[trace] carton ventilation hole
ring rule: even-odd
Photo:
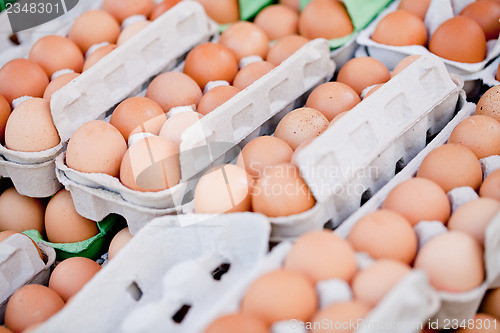
[[[189,311],[191,307],[191,305],[185,304],[173,315],[172,319],[175,323],[179,323],[178,324],[182,322]]]
[[[403,158],[399,159],[396,163],[395,168],[395,175],[399,173],[406,165],[406,164],[403,160]]]
[[[364,191],[361,197],[360,204],[360,206],[363,206],[373,195],[371,189],[368,189]]]
[[[220,281],[220,280],[224,274],[226,274],[229,270],[231,265],[228,263],[223,263],[211,272],[214,280]]]
[[[132,296],[132,298],[138,301],[140,300],[143,294],[142,290],[140,288],[136,282],[132,282],[130,286],[127,288],[127,292]]]

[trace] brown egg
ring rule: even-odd
[[[246,88],[276,67],[275,65],[269,62],[265,61],[258,61],[247,65],[240,70],[235,77],[233,82],[233,86],[242,90]]]
[[[482,197],[491,198],[500,201],[500,169],[497,170],[493,172],[485,178],[479,190],[479,195]]]
[[[188,75],[195,80],[202,89],[203,89],[209,81],[224,80],[231,84],[238,71],[238,63],[232,52],[229,49],[222,45],[208,42],[197,46],[189,52],[185,60],[184,73]]]
[[[294,110],[281,119],[277,127],[274,135],[287,143],[292,149],[296,149],[300,144],[306,141],[317,137],[327,129],[329,125],[328,119],[320,112],[311,108],[306,107]]]
[[[278,39],[286,36],[293,35],[298,33],[298,25],[299,15],[295,10],[285,5],[277,4],[268,6],[261,10],[257,15],[254,21],[254,23],[264,31],[270,40]]]
[[[308,98],[305,106],[316,110],[320,112],[330,121],[342,112],[350,110],[361,101],[360,97],[352,88],[345,84],[338,82],[327,82],[315,88]]]
[[[78,128],[71,137],[68,143],[66,154],[66,162],[67,166],[78,171],[86,173],[103,173],[117,178],[119,173],[121,160],[127,149],[127,145],[121,133],[114,127],[108,123],[98,120],[94,120],[86,123]]]
[[[465,63],[475,63],[483,61],[486,56],[486,39],[483,31],[480,25],[472,19],[466,16],[456,16],[442,23],[436,30],[430,39],[429,46],[429,50],[433,53],[443,58],[454,61]]]
[[[302,47],[310,41],[302,36],[295,35],[291,35],[279,39],[272,45],[268,53],[267,57],[267,61],[277,66]]]
[[[269,39],[264,31],[254,23],[243,21],[241,21],[233,24],[221,34],[219,43],[227,48],[231,51],[238,62],[246,56],[257,55],[264,59],[269,51]]]
[[[385,209],[392,210],[404,216],[412,225],[416,225],[421,221],[440,221],[446,224],[451,213],[451,208],[450,203],[446,194],[441,187],[432,181],[424,178],[413,178],[403,182],[397,186],[390,192],[382,206]]]
[[[251,206],[250,188],[252,183],[251,177],[243,169],[231,164],[226,164],[215,168],[204,174],[200,179],[195,189],[194,198],[195,212],[199,214],[215,214],[250,211]]]
[[[18,232],[22,232],[28,230],[38,230],[43,236],[44,232],[44,207],[41,200],[20,195],[13,186],[3,192],[0,196],[0,231],[10,230]]]
[[[93,277],[102,267],[94,261],[90,259],[82,257],[73,257],[68,259],[67,259],[58,264],[51,274],[48,285],[50,289],[54,290],[65,301],[79,292]]]
[[[355,250],[355,251],[368,253],[373,259],[391,259],[400,261],[407,264],[412,263],[417,251],[418,244],[417,241],[417,236],[409,221],[401,215],[392,211],[382,209],[366,215],[357,222],[347,238]]]
[[[432,0],[402,0],[399,5],[397,9],[405,10],[409,11],[416,15],[422,20],[424,20],[428,9],[430,4]]]
[[[500,85],[492,87],[485,92],[481,97],[477,104],[475,114],[478,115],[484,115],[489,116],[493,118],[498,121],[500,121]]]
[[[211,89],[201,98],[198,105],[197,110],[200,114],[205,115],[211,112],[229,100],[241,91],[240,89],[233,86],[224,85],[222,86],[218,86]]]
[[[154,7],[154,0],[103,0],[102,5],[102,10],[106,11],[112,15],[120,22],[124,21],[127,18],[134,15],[142,15],[147,16]]]
[[[498,319],[487,314],[477,313],[466,325],[461,325],[461,328],[456,331],[458,333],[462,332],[473,333],[500,333],[500,327],[497,326]],[[464,329],[463,326],[467,326]]]
[[[354,30],[350,17],[343,3],[336,0],[314,0],[308,3],[301,13],[299,19],[299,29],[300,35],[310,39],[321,38],[331,39],[340,38],[351,34]]]
[[[345,116],[348,112],[349,111],[345,111],[343,112],[342,112],[333,118],[329,125],[329,127],[331,126],[335,123],[340,119]],[[298,148],[294,151],[296,152],[299,148]],[[366,99],[366,96],[365,97]]]
[[[128,149],[123,158],[120,169],[120,181],[127,187],[133,190],[145,192],[154,192],[168,189],[178,184],[181,177],[179,155],[179,148],[171,141],[162,137],[156,136],[147,137],[135,143]]]
[[[206,328],[205,333],[232,333],[236,332],[243,333],[269,333],[269,329],[266,324],[259,318],[251,314],[245,313],[235,313],[226,315],[220,317],[214,321]]]
[[[428,40],[426,28],[423,21],[416,15],[410,12],[403,10],[397,10],[387,15],[378,23],[372,36],[372,38],[375,42],[387,45],[397,46],[418,45],[425,46]]]
[[[492,289],[488,291],[482,302],[480,309],[481,312],[488,314],[497,318],[497,319],[500,318],[500,288],[496,288],[498,289]]]
[[[82,72],[84,61],[84,57],[78,46],[70,39],[56,35],[50,35],[40,39],[34,44],[29,53],[29,59],[39,64],[45,71],[50,78],[55,72],[64,69],[70,69],[78,73]]]
[[[202,96],[202,91],[195,81],[187,75],[179,72],[168,72],[159,75],[152,81],[147,90],[146,97],[151,99],[159,104],[165,112],[168,112],[171,108],[179,106],[199,105],[198,104]]]
[[[472,237],[465,233],[458,231],[451,231],[446,233],[436,236],[426,243],[420,250],[416,257],[414,267],[425,271],[429,276],[431,284],[439,291],[456,292],[465,292],[475,288],[482,284],[485,275],[483,261],[483,253],[480,246]]]
[[[459,123],[452,132],[448,141],[448,143],[453,143],[460,144],[470,149],[477,157],[479,159],[493,155],[500,155],[500,123],[494,119],[490,117],[482,115],[474,115]]]
[[[312,317],[318,305],[318,298],[313,283],[303,275],[293,271],[280,269],[270,272],[261,276],[252,283],[242,301],[241,306],[241,313],[253,314],[269,324],[280,321],[294,319],[301,321],[306,321]]]
[[[373,86],[365,95],[363,99],[363,100],[365,99],[374,93],[384,85],[385,84],[376,84],[378,85]]]
[[[8,101],[1,94],[0,96],[0,142],[4,142],[5,134],[5,129],[7,121],[11,113],[11,107]]]
[[[477,1],[471,3],[461,11],[460,15],[467,16],[475,20],[482,28],[485,34],[486,40],[494,39],[498,39],[500,31],[500,24],[499,20],[500,14],[500,3],[493,1]]]
[[[161,129],[159,135],[160,136],[170,140],[177,146],[180,147],[182,136],[185,130],[202,118],[202,114],[195,112],[191,112],[181,112],[173,115],[166,120]]]
[[[62,189],[50,199],[45,212],[45,228],[48,241],[54,243],[74,243],[86,240],[98,234],[99,232],[96,222],[90,220],[83,217],[76,211],[72,197],[69,191]]]
[[[370,310],[371,310],[369,306],[363,303],[356,301],[345,302],[335,303],[323,309],[316,313],[311,321],[313,323],[311,333],[319,333],[330,332],[347,333],[354,332],[359,321],[366,317]],[[323,329],[324,323],[327,323],[328,330]]]
[[[293,154],[293,151],[287,143],[277,137],[269,136],[261,136],[263,137],[258,137],[250,141],[242,150],[237,161],[237,165],[245,169],[250,176],[257,178],[262,175],[265,169],[271,166],[283,163],[289,163]]]
[[[392,72],[391,77],[394,77],[405,69],[415,61],[421,57],[421,55],[411,55],[404,58],[397,64]]]
[[[341,68],[338,74],[337,81],[346,84],[355,90],[360,95],[365,88],[376,84],[384,83],[390,80],[391,74],[385,65],[376,59],[369,57],[358,57],[350,60]]]
[[[123,44],[148,26],[151,22],[152,21],[143,20],[145,21],[140,21],[132,23],[122,30],[117,41],[117,45],[119,46]]]
[[[205,10],[208,16],[220,24],[224,24],[238,21],[240,17],[239,7],[238,0],[220,0],[216,1],[210,0],[195,0],[200,3],[201,3]]]
[[[149,15],[149,19],[152,21],[156,20],[157,18],[166,12],[171,8],[180,2],[182,0],[165,0],[161,2],[155,5],[155,6]]]
[[[21,332],[30,326],[35,324],[44,322],[59,311],[64,307],[64,302],[58,294],[52,290],[44,286],[36,284],[30,284],[20,288],[12,295],[7,304],[5,311],[5,326],[14,332]]]
[[[476,190],[481,186],[482,176],[482,170],[479,161],[472,151],[462,145],[454,144],[446,144],[431,151],[424,159],[421,164],[417,173],[417,177],[427,178],[441,186],[446,193],[456,187],[465,186],[469,186]]]
[[[42,253],[39,247],[38,246],[32,239],[25,235],[21,233],[10,230],[5,230],[7,231],[1,231],[0,234],[0,242],[4,241],[5,240],[11,236],[16,235],[22,235],[22,236],[27,238],[30,240],[37,251],[42,261],[44,260],[43,257]]]
[[[0,326],[0,333],[13,333],[12,331],[7,328],[3,326]],[[24,329],[23,333],[29,333],[29,331],[25,330]]]
[[[356,260],[354,251],[348,242],[330,231],[324,230],[308,232],[297,239],[287,256],[284,263],[284,268],[289,270],[296,271],[308,277],[313,283],[317,283],[323,280],[334,279],[340,279],[350,283],[357,270]]]
[[[116,43],[121,30],[120,25],[116,19],[107,12],[100,10],[89,10],[80,15],[74,22],[69,32],[68,37],[76,43],[85,54],[92,45],[104,42],[112,44]]]
[[[497,69],[496,76],[495,74],[495,79],[498,81],[500,81],[500,72],[499,67],[500,69],[500,63],[499,66]]]
[[[109,246],[108,255],[108,260],[110,260],[114,258],[122,248],[126,246],[128,242],[134,237],[130,234],[128,226],[119,231],[113,238]]]
[[[43,98],[49,101],[50,102],[52,95],[57,91],[73,80],[81,74],[77,73],[65,73],[52,80],[47,87],[44,93]]]
[[[50,81],[47,75],[40,65],[30,60],[21,58],[19,59],[14,59],[3,66],[0,70],[0,95],[3,95],[11,105],[13,100],[23,96],[42,97],[45,90]]]
[[[302,178],[298,168],[290,164],[278,164],[265,169],[263,174],[258,179],[253,189],[252,196],[252,207],[254,211],[270,217],[288,216],[304,212],[315,206],[315,200],[307,185]]]
[[[104,57],[113,51],[118,46],[115,44],[108,44],[110,45],[106,45],[99,48],[89,55],[85,61],[83,68],[83,71],[85,71],[92,67],[94,65]]]
[[[279,0],[279,3],[283,5],[287,6],[293,9],[297,12],[300,12],[300,0]]]
[[[35,333],[36,331],[43,323],[39,323],[39,324],[30,325],[29,327],[25,329],[22,333]]]
[[[393,260],[382,259],[373,263],[373,264],[362,270],[354,277],[352,284],[352,289],[355,299],[364,303],[372,307],[374,307],[402,280],[410,273],[411,269],[409,265]]]
[[[27,152],[40,152],[55,147],[61,142],[56,128],[53,123],[49,102],[45,99],[41,98],[32,98],[22,103],[13,110],[7,121],[5,132],[5,137],[6,147],[11,150]]]
[[[119,104],[113,112],[110,120],[110,124],[117,128],[123,136],[126,141],[133,132],[146,132],[158,135],[166,119],[163,109],[154,101],[145,97],[133,97],[125,100]]]

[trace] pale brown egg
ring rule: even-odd
[[[448,143],[454,143],[462,145],[470,149],[477,157],[479,159],[493,155],[500,155],[500,123],[494,119],[490,117],[482,115],[474,115],[460,122],[451,133]]]
[[[202,96],[202,91],[196,82],[192,78],[185,74],[178,72],[168,72],[159,75],[152,81],[147,90],[146,97],[151,99],[161,106],[165,113],[174,107],[195,105],[197,106]]]
[[[344,5],[341,1],[333,0],[313,0],[307,4],[301,13],[299,19],[299,34],[309,39],[322,38],[331,39],[340,38],[351,34],[354,30],[350,17]]]
[[[267,57],[267,61],[277,66],[279,65],[290,56],[309,42],[309,39],[302,36],[296,35],[291,35],[279,39],[272,45],[268,53]]]
[[[233,82],[233,86],[242,90],[246,88],[276,67],[275,65],[269,62],[265,61],[258,61],[247,65],[240,70],[235,77]]]
[[[127,18],[134,15],[142,15],[147,16],[154,7],[154,0],[103,0],[102,5],[102,10],[106,11],[112,15],[120,22],[124,21]]]
[[[391,77],[394,77],[405,69],[415,61],[421,57],[421,55],[411,55],[402,59],[395,67],[392,72]]]
[[[471,150],[461,145],[455,144],[446,144],[431,151],[423,160],[417,172],[417,177],[426,178],[436,182],[446,193],[456,187],[465,186],[470,186],[475,190],[479,189],[482,179],[482,170],[479,162],[477,158]]]
[[[65,301],[79,292],[93,277],[102,267],[94,261],[90,259],[82,257],[73,257],[63,261],[56,266],[50,277],[48,286],[58,294]]]
[[[300,12],[300,0],[279,0],[279,3],[283,5],[285,5],[293,9],[297,12]]]
[[[125,140],[128,140],[130,135],[135,132],[146,132],[158,135],[166,119],[165,113],[160,105],[151,99],[144,97],[133,97],[125,100],[119,104],[113,112],[110,119],[110,124],[117,128],[123,136]]]
[[[99,232],[96,222],[83,217],[77,212],[71,195],[69,191],[62,189],[50,199],[45,212],[45,228],[48,241],[54,243],[74,243],[86,240],[98,234]]]
[[[338,82],[327,82],[315,88],[308,98],[305,106],[316,110],[320,112],[330,121],[342,112],[350,110],[361,101],[360,96],[352,88],[345,84]]]
[[[99,48],[90,54],[85,61],[83,68],[83,71],[85,71],[92,67],[94,65],[104,57],[113,51],[118,46],[115,44],[109,44]]]
[[[500,201],[500,169],[498,169],[487,176],[484,180],[479,190],[479,193],[480,197],[483,197],[495,199],[499,201]]]
[[[496,288],[498,289],[492,289],[488,291],[482,302],[480,309],[481,312],[488,314],[497,318],[498,320],[500,317],[500,288]]]
[[[49,83],[49,78],[41,66],[31,60],[19,58],[21,59],[14,59],[3,66],[0,70],[0,95],[3,95],[11,105],[13,100],[23,96],[42,97],[46,88]]]
[[[335,123],[340,119],[345,116],[348,112],[349,111],[345,111],[343,112],[342,112],[333,118],[329,125],[329,127],[333,125]],[[296,150],[297,151],[299,148],[296,149]],[[366,96],[365,97],[366,99]]]
[[[143,20],[145,21],[140,21],[133,23],[129,25],[124,29],[123,29],[118,38],[117,43],[118,46],[122,45],[130,39],[148,26],[151,22],[152,21]]]
[[[234,165],[226,164],[210,170],[201,177],[195,189],[194,198],[195,212],[201,214],[215,214],[250,211],[251,207],[251,202],[250,189],[252,184],[252,180],[245,170]]]
[[[180,147],[182,136],[185,130],[202,118],[202,114],[195,112],[181,112],[173,115],[166,120],[161,129],[159,135],[160,136],[170,140],[177,146]]]
[[[384,85],[385,84],[376,84],[378,85],[373,86],[365,95],[363,99],[363,100],[365,99],[374,93]]]
[[[73,80],[81,74],[77,73],[65,73],[52,80],[47,87],[44,93],[43,98],[49,101],[50,102],[52,95],[57,91]]]
[[[480,25],[472,19],[466,16],[456,16],[442,23],[436,30],[430,39],[429,46],[429,51],[443,58],[454,61],[465,63],[475,63],[483,61],[486,56],[486,37]]]
[[[372,36],[373,41],[386,45],[399,46],[418,45],[425,46],[428,40],[427,31],[423,21],[416,15],[406,10],[397,10],[387,15],[378,23]]]
[[[258,179],[254,186],[252,194],[252,207],[254,211],[270,217],[288,216],[304,212],[315,206],[315,200],[307,185],[300,175],[300,170],[296,167],[290,164],[279,164],[265,168],[264,172]]]
[[[55,72],[64,69],[70,69],[77,73],[82,72],[84,61],[84,57],[81,51],[74,41],[68,38],[56,35],[50,35],[40,39],[34,44],[29,53],[29,59],[39,64],[45,71],[50,78]]]
[[[409,11],[416,15],[422,20],[424,20],[428,9],[430,4],[432,0],[402,0],[399,5],[397,9],[405,10]]]
[[[350,301],[346,302],[335,303],[327,307],[322,309],[315,314],[311,321],[312,325],[311,333],[322,333],[327,332],[331,333],[335,332],[342,333],[346,333],[355,332],[357,327],[357,323],[364,318],[365,318],[371,309],[368,305],[357,301]],[[324,324],[327,323],[328,330],[324,330]]]
[[[233,86],[223,85],[222,86],[218,86],[211,89],[201,98],[198,105],[197,110],[200,114],[205,115],[211,112],[229,100],[242,90]]]
[[[11,230],[7,230],[5,231],[1,231],[0,234],[0,242],[1,242],[7,239],[11,236],[16,235],[21,235],[24,237],[25,237],[30,240],[37,251],[42,261],[44,260],[43,257],[42,253],[39,247],[38,246],[32,239],[25,235],[19,232],[16,232]]]
[[[386,209],[392,210],[404,216],[412,225],[416,225],[421,221],[439,221],[446,225],[451,213],[451,208],[450,203],[446,194],[442,188],[434,182],[425,178],[413,178],[403,182],[394,188],[389,194],[385,200],[382,207]]]
[[[11,113],[11,107],[9,103],[6,99],[6,98],[1,95],[0,96],[0,142],[4,142],[5,134],[5,129],[7,121]]]
[[[165,0],[161,2],[155,5],[155,6],[149,15],[149,19],[152,21],[156,20],[157,18],[166,12],[171,8],[180,2],[182,0]]]
[[[293,154],[293,151],[287,143],[277,137],[269,136],[261,136],[263,137],[258,137],[250,141],[242,150],[237,161],[237,165],[245,169],[250,176],[257,178],[261,176],[267,167],[283,163],[289,163]]]
[[[303,275],[297,272],[282,269],[269,272],[261,276],[252,283],[248,289],[241,303],[241,312],[255,315],[268,324],[280,321],[294,319],[301,321],[306,321],[311,318],[318,306],[318,298],[313,283]]]
[[[135,143],[128,149],[123,158],[120,169],[120,181],[127,187],[133,190],[145,192],[155,192],[171,188],[179,183],[181,176],[179,156],[179,148],[171,141],[165,138],[157,136],[151,136],[143,139]]]
[[[75,42],[84,53],[94,44],[105,42],[112,44],[116,43],[121,30],[118,21],[111,15],[105,11],[99,10],[89,10],[80,15],[74,22],[69,32],[68,37]]]
[[[459,329],[455,332],[459,333],[463,332],[468,333],[500,333],[500,328],[498,325],[498,319],[494,317],[487,314],[478,313],[464,325],[461,325]],[[466,325],[466,328],[462,327]]]
[[[357,252],[365,252],[375,259],[391,259],[400,261],[407,264],[412,263],[417,251],[418,243],[416,234],[408,220],[398,213],[386,209],[382,209],[366,215],[357,222],[351,231],[347,239]]]
[[[284,263],[284,268],[290,270],[296,271],[308,277],[313,283],[317,283],[323,280],[334,279],[340,279],[349,283],[354,276],[357,270],[356,260],[354,250],[348,242],[330,231],[323,230],[319,231],[308,232],[297,239],[287,256]]]
[[[484,115],[489,116],[493,118],[498,121],[500,121],[500,85],[492,87],[485,92],[481,97],[477,104],[475,114],[478,115]]]
[[[465,292],[475,288],[482,284],[485,275],[483,261],[483,252],[480,246],[472,237],[465,233],[460,231],[451,231],[446,233],[436,236],[426,243],[420,250],[416,257],[414,267],[425,271],[429,276],[431,284],[439,291],[456,292]]]
[[[0,231],[4,231],[9,230],[18,232],[22,232],[28,230],[38,230],[43,236],[44,232],[44,212],[45,208],[41,200],[20,195],[13,186],[3,192],[0,196]]]
[[[37,324],[31,325],[22,332],[23,333],[36,333],[36,330],[44,323],[39,323]]]
[[[30,284],[20,288],[12,295],[7,304],[5,311],[5,326],[14,332],[21,332],[30,326],[35,324],[44,322],[59,311],[64,307],[64,302],[58,294],[52,290],[44,286],[36,284]]]
[[[295,10],[285,5],[279,4],[275,4],[266,7],[259,12],[253,22],[264,31],[270,40],[278,39],[286,36],[293,35],[298,33],[298,27],[299,15]]]
[[[377,261],[360,271],[354,278],[352,284],[352,289],[355,299],[364,303],[372,307],[376,306],[394,287],[410,273],[411,268],[408,264],[402,263],[399,261],[383,259]]]
[[[56,128],[53,123],[49,102],[45,99],[41,98],[32,98],[22,103],[13,110],[7,121],[5,132],[5,137],[6,147],[11,150],[27,152],[40,152],[55,147],[61,142]]]
[[[239,6],[238,0],[220,0],[216,1],[210,0],[195,0],[200,3],[201,3],[205,10],[208,16],[220,24],[225,24],[238,21],[240,17]]]
[[[461,11],[460,15],[467,16],[475,20],[482,28],[485,34],[486,40],[494,39],[498,39],[500,31],[500,24],[499,20],[500,16],[500,3],[493,1],[477,1],[471,3]]]
[[[124,247],[125,247],[132,238],[133,237],[130,232],[128,227],[126,227],[118,232],[113,238],[109,246],[108,255],[108,260],[112,260],[118,253]]]
[[[337,77],[337,81],[346,84],[355,90],[360,95],[365,88],[377,84],[384,83],[390,80],[391,74],[385,65],[376,59],[369,57],[357,57],[359,58],[354,58],[348,61],[340,70]]]
[[[241,21],[233,24],[221,34],[219,43],[230,50],[238,62],[245,57],[253,55],[257,55],[264,59],[269,51],[269,39],[264,31],[260,27],[253,23],[245,21]]]
[[[123,156],[127,150],[127,145],[121,133],[113,126],[103,121],[95,120],[86,123],[78,128],[71,137],[68,143],[66,154],[66,162],[67,166],[75,170],[86,173],[103,173],[115,177],[119,175],[120,166]]]
[[[189,52],[185,60],[184,73],[188,75],[195,80],[202,89],[204,88],[207,83],[211,81],[222,80],[229,82],[231,84],[238,71],[238,63],[232,52],[229,49],[222,45],[209,42],[197,46]]]
[[[500,69],[499,71],[500,67],[500,63],[497,69],[496,76],[495,74],[495,79],[498,81],[500,81]]]
[[[215,320],[205,329],[204,333],[232,333],[236,332],[243,333],[269,333],[269,329],[266,323],[259,318],[251,314],[245,313],[234,313],[232,314],[224,315]]]

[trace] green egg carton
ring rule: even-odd
[[[80,242],[72,243],[52,243],[45,240],[37,230],[28,230],[23,233],[28,236],[36,242],[39,242],[45,244],[54,248],[56,252],[57,260],[60,261],[73,257],[85,257],[94,260],[98,259],[102,254],[106,252],[111,238],[120,226],[122,226],[123,219],[121,216],[114,214],[110,214],[105,219],[100,222],[97,222],[99,232],[96,236]]]

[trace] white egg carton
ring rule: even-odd
[[[497,71],[500,63],[500,57],[496,59],[483,70],[480,72],[471,76],[470,78],[471,80],[476,79],[481,80],[481,82],[485,85],[489,87],[494,87],[492,86],[500,85],[500,80],[499,82],[496,78]]]
[[[463,320],[471,319],[476,313],[487,289],[500,287],[500,213],[492,221],[486,231],[485,252],[486,281],[480,286],[470,291],[462,293],[435,292],[441,301],[441,307],[438,313],[432,318],[431,323],[438,319],[442,326],[446,320],[457,319],[459,323]],[[336,230],[337,234],[345,238],[360,218],[378,209],[392,189],[402,182],[411,178],[415,175],[423,159],[434,149],[446,143],[453,129],[462,121],[474,113],[475,109],[475,104],[467,102],[458,114],[432,142],[383,188]],[[467,193],[475,193],[471,188],[468,192],[461,187],[460,191],[454,190],[448,193],[455,209],[461,204],[477,196],[477,194],[471,196]],[[500,169],[500,162],[497,156],[493,156],[481,160],[485,175],[496,169]],[[433,233],[429,227],[420,226],[424,230],[421,232]],[[425,239],[430,240],[431,235]]]
[[[123,332],[122,326],[128,317],[140,309],[150,309],[152,305],[158,305],[151,311],[145,312],[142,324],[144,329],[148,327],[149,320],[164,311],[165,319],[170,321],[169,327],[163,327],[160,331],[169,331],[170,327],[177,326],[171,318],[184,304],[195,306],[205,300],[203,296],[210,292],[224,293],[226,285],[236,284],[252,273],[256,264],[265,256],[268,250],[270,227],[265,217],[247,213],[212,217],[207,216],[203,224],[179,228],[177,220],[170,217],[157,219],[146,226],[110,261],[103,268],[62,310],[39,328],[37,332]],[[222,264],[230,264],[229,271],[219,281],[214,278],[214,271]],[[161,291],[166,289],[170,292],[162,295]],[[147,332],[159,332],[152,330]]]
[[[234,157],[229,151],[239,144],[243,145],[251,139],[264,134],[271,134],[279,121],[286,113],[304,104],[309,92],[320,84],[330,80],[336,67],[330,57],[330,49],[325,39],[318,39],[310,42],[281,64],[218,108],[204,117],[195,125],[189,128],[183,133],[180,149],[181,172],[182,176],[181,183],[171,189],[154,193],[133,191],[127,188],[116,179],[105,175],[95,174],[85,174],[71,169],[64,165],[64,156],[60,155],[56,160],[58,179],[72,194],[77,211],[83,216],[93,220],[99,220],[111,213],[116,213],[126,218],[132,235],[154,218],[165,215],[180,213],[185,202],[201,173],[210,166],[226,162]]]
[[[0,145],[0,176],[12,178],[14,185],[21,194],[32,197],[47,197],[57,192],[62,187],[56,176],[55,158],[62,153],[66,142],[74,131],[85,122],[103,117],[106,111],[130,95],[135,95],[150,78],[164,70],[175,67],[187,52],[195,46],[208,40],[217,33],[215,25],[205,13],[202,6],[194,1],[183,1],[159,18],[84,73],[53,94],[51,101],[51,110],[53,119],[62,141],[58,146],[42,152],[30,153],[12,151]]]
[[[5,308],[9,298],[16,290],[25,285],[30,284],[42,284],[47,285],[49,278],[51,266],[55,263],[56,254],[53,248],[42,243],[37,243],[45,260],[41,260],[38,252],[29,238],[22,235],[13,235],[0,243],[0,326],[4,321]]]

